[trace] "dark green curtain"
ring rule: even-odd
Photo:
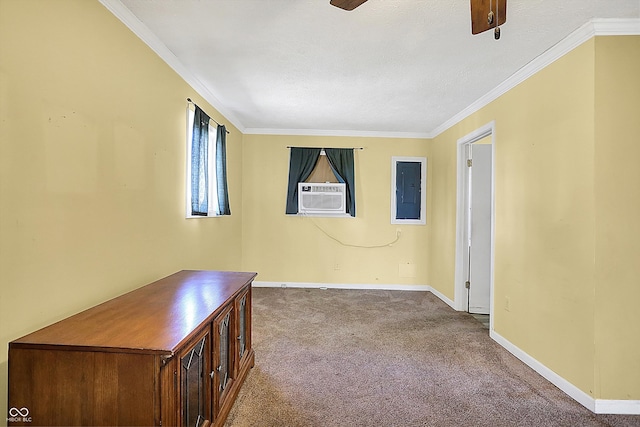
[[[298,183],[303,182],[307,179],[313,170],[318,160],[321,150],[320,148],[309,148],[291,147],[290,152],[289,179],[288,184],[288,190],[286,202],[286,214],[298,214]]]
[[[355,184],[354,161],[354,149],[352,148],[345,149],[333,148],[324,148],[325,152],[333,171],[340,182],[346,184],[346,210],[351,216],[355,217],[356,213],[355,204]]]
[[[205,113],[197,106],[195,106],[194,120],[193,124],[191,156],[191,195],[192,215],[206,216],[208,212],[208,138],[209,116]]]
[[[226,156],[226,135],[227,133],[225,125],[218,125],[217,129],[216,148],[216,167],[217,181],[218,215],[231,215],[228,194],[227,177]]]

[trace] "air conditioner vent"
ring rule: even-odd
[[[345,214],[346,210],[345,183],[298,183],[298,212],[305,214]]]

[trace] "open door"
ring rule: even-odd
[[[495,147],[495,122],[492,121],[459,139],[457,143],[457,198],[456,221],[456,254],[454,284],[455,298],[452,306],[459,311],[468,311],[475,314],[488,314],[490,335],[493,330],[493,314],[495,306],[493,299],[494,259],[493,235],[494,231],[494,180],[493,159]],[[469,287],[465,287],[468,281]]]
[[[491,194],[492,148],[491,144],[474,143],[470,145],[469,178],[468,183],[469,205],[467,221],[468,225],[468,276],[467,280],[468,298],[468,312],[479,314],[490,314],[491,274]]]

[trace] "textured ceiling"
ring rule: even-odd
[[[248,133],[328,134],[431,135],[437,128],[497,86],[534,59],[594,18],[640,18],[640,0],[509,0],[501,40],[495,41],[491,31],[472,37],[469,0],[370,0],[350,13],[329,5],[328,0],[100,0],[130,11],[139,21],[134,25],[153,34],[177,59],[215,98],[215,105],[235,126]]]

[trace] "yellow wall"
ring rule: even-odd
[[[428,280],[432,287],[453,301],[454,297],[454,285],[456,246],[457,161],[456,157],[457,153],[456,141],[457,137],[444,135],[440,138],[437,138],[429,143],[430,156],[429,173],[429,202],[428,211],[431,230],[429,244],[428,264],[430,268]],[[477,124],[476,128],[484,124]],[[468,132],[464,132],[461,136]]]
[[[634,162],[640,149],[636,143],[640,128],[639,37],[599,37],[585,43],[436,138],[430,146],[432,210],[429,268],[429,284],[450,297],[454,294],[456,181],[456,140],[495,119],[495,232],[494,325],[496,332],[565,379],[595,399],[640,399],[640,326],[640,318],[634,306],[640,293],[637,281],[640,250],[637,239],[640,230],[636,220],[640,202],[640,176]]]
[[[593,70],[594,42],[587,42],[452,128],[435,138],[432,149],[434,194],[433,209],[443,209],[443,214],[433,213],[433,227],[443,237],[431,239],[430,284],[446,294],[453,295],[455,259],[456,154],[457,140],[495,119],[495,222],[494,327],[496,332],[581,389],[593,394],[593,293],[594,289],[593,264],[594,243],[593,144]],[[446,259],[435,259],[434,247],[447,246]],[[509,312],[504,303],[509,298]]]
[[[391,156],[406,156],[427,157],[427,141],[416,139],[245,135],[243,146],[243,269],[261,272],[258,280],[269,281],[350,284],[394,284],[427,285],[427,266],[429,218],[427,210],[427,225],[392,225],[390,217],[391,191]],[[329,147],[339,148],[365,147],[355,151],[356,209],[357,216],[353,218],[311,218],[285,214],[289,161],[288,146]],[[375,246],[393,242],[396,237],[396,230],[401,230],[400,240],[392,246],[369,248],[344,246],[327,236],[321,229],[346,244],[360,246]]]
[[[498,332],[549,368],[593,397],[593,352],[594,328],[593,311],[594,273],[593,108],[594,91],[593,76],[594,40],[586,43],[540,72],[493,103],[497,125],[496,162],[495,318],[494,324]],[[507,297],[510,301],[510,312],[504,308]]]
[[[595,239],[596,243],[595,336],[595,383],[597,395],[605,399],[640,399],[640,317],[638,307],[640,299],[640,263],[640,224],[638,220],[640,209],[640,169],[637,164],[640,156],[640,37],[600,37],[596,39],[595,79],[596,83],[595,104],[595,173],[596,219]]]
[[[219,121],[224,121],[212,107],[199,99],[196,93],[121,22],[96,1],[42,1],[0,0],[0,347],[0,423],[4,423],[7,410],[7,343],[36,329],[180,269],[194,268],[238,270],[241,266],[241,133],[232,126],[227,140],[231,218],[184,220],[185,126],[186,97],[191,97]]]

